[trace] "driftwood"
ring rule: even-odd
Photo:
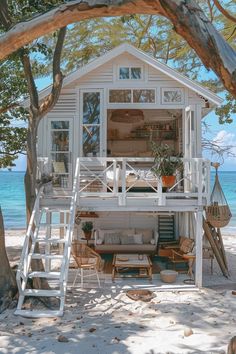
[[[135,301],[141,301],[148,302],[152,300],[154,296],[155,296],[153,292],[148,290],[142,290],[136,289],[138,290],[130,290],[126,292],[126,295],[130,298]]]

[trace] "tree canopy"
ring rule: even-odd
[[[55,1],[52,5],[56,4],[52,10],[45,12],[38,9],[37,15],[32,16],[27,22],[19,22],[9,29],[5,35],[0,38],[0,59],[2,59],[24,45],[37,38],[53,31],[68,24],[85,19],[108,16],[119,16],[131,14],[159,14],[170,20],[176,32],[182,36],[195,51],[206,67],[213,70],[220,79],[227,90],[236,97],[236,52],[224,39],[213,25],[211,19],[206,16],[203,9],[193,0],[186,1],[184,0],[117,0],[86,0],[82,1],[71,1],[64,3]],[[3,18],[6,6],[2,6],[0,10]]]

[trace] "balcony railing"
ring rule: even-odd
[[[86,157],[82,157],[77,159],[79,177],[78,180],[78,205],[81,198],[116,198],[119,206],[126,206],[129,200],[133,198],[142,198],[146,200],[155,199],[157,204],[162,206],[166,205],[168,199],[195,199],[198,206],[209,202],[210,192],[210,161],[201,158],[183,159],[183,171],[176,174],[176,183],[171,188],[167,189],[163,188],[162,181],[153,174],[152,169],[154,162],[154,158],[138,158]],[[64,174],[56,173],[50,167],[47,156],[38,158],[38,178],[43,173],[51,173],[54,177],[54,188],[67,190],[70,184],[69,179],[73,176],[67,176],[68,179],[66,183]]]

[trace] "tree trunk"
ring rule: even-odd
[[[16,283],[15,274],[12,270],[10,266],[6,251],[5,244],[5,235],[3,217],[1,207],[0,208],[0,313],[6,309],[12,301],[17,292],[17,287]]]
[[[27,220],[27,224],[29,224],[30,217],[33,210],[34,205],[36,196],[36,183],[37,161],[36,141],[37,139],[37,126],[35,122],[35,119],[31,119],[29,123],[27,141],[27,169],[25,175],[25,181],[24,179],[25,185],[26,202]],[[33,288],[49,289],[50,288],[46,279],[42,278],[33,278]],[[31,265],[32,271],[44,271],[44,268],[42,260],[32,260]],[[39,253],[38,242],[35,247],[35,252]]]
[[[111,16],[119,16],[133,14],[148,14],[161,15],[167,18],[173,23],[175,31],[183,37],[195,51],[206,67],[212,69],[221,80],[228,91],[236,98],[236,53],[210,22],[195,0],[93,0],[84,0],[83,2],[79,1],[71,1],[55,8],[47,13],[36,16],[29,21],[17,24],[4,35],[0,39],[0,60],[4,58],[24,45],[37,38],[73,22],[79,21],[91,18]]]

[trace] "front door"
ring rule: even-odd
[[[80,125],[81,129],[80,130],[81,134],[80,139],[80,156],[89,157],[100,157],[105,156],[106,148],[106,140],[104,135],[105,133],[105,129],[103,129],[104,121],[104,107],[103,90],[96,89],[90,90],[80,90]]]
[[[49,151],[48,155],[53,175],[53,182],[55,186],[65,188],[71,188],[72,184],[72,158],[71,160],[72,143],[73,119],[67,118],[49,118],[49,127],[48,131],[49,137],[48,142]]]

